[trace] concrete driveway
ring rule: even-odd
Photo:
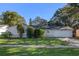
[[[71,46],[79,47],[79,39],[71,38],[59,38],[60,40],[65,41],[69,43],[68,45]]]

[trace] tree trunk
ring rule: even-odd
[[[19,38],[22,38],[22,34],[18,35],[21,37]]]

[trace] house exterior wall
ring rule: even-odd
[[[0,35],[4,32],[8,31],[7,30],[7,27],[9,26],[5,26],[3,25],[1,26],[0,27]]]
[[[9,27],[8,30],[8,31],[12,33],[12,37],[19,37],[19,35],[17,31],[16,26],[11,26],[13,27]]]
[[[7,27],[9,26],[3,25],[5,26],[1,26],[0,29],[0,35],[4,32],[8,31],[11,32],[13,38],[14,37],[19,37],[18,31],[17,30],[17,26]],[[23,37],[27,37],[26,32],[26,27],[24,27],[25,33],[23,33]]]
[[[17,26],[11,26],[13,27],[9,27],[8,30],[8,31],[12,33],[13,37],[19,37],[19,34],[17,30]],[[27,37],[26,32],[26,27],[24,26],[25,33],[24,31],[23,36],[23,37]]]
[[[53,30],[47,29],[46,28],[44,35],[46,37],[73,37],[73,31],[71,30],[60,30],[62,29],[58,30],[55,30],[51,29]]]

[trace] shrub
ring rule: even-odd
[[[65,41],[61,42],[61,45],[68,45],[70,43],[68,41]]]
[[[35,38],[39,38],[43,37],[44,31],[43,29],[35,29],[34,32],[34,36]]]
[[[27,37],[29,38],[33,38],[34,32],[34,28],[30,27],[28,27],[27,30]]]
[[[4,38],[10,38],[12,36],[11,32],[4,32],[0,35]]]

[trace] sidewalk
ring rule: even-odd
[[[74,46],[64,46],[62,45],[56,46],[44,45],[0,45],[0,47],[20,47],[33,48],[79,48],[79,45],[78,47]]]

